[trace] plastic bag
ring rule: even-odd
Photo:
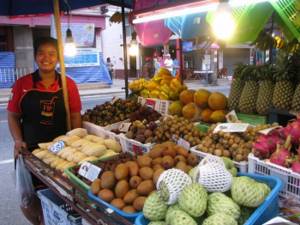
[[[33,197],[35,194],[34,187],[32,182],[32,178],[30,173],[27,169],[24,163],[24,161],[22,155],[20,155],[17,160],[16,165],[16,189],[21,207],[25,208],[29,206]]]

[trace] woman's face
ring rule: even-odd
[[[58,53],[55,47],[51,44],[45,44],[43,45],[42,45],[38,48],[35,59],[40,71],[43,72],[51,72],[55,70],[56,65],[58,61]]]

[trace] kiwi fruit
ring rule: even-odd
[[[138,186],[142,181],[142,179],[138,176],[134,176],[130,178],[129,183],[131,188],[137,188]]]
[[[135,213],[136,212],[135,208],[131,205],[129,205],[124,207],[123,206],[122,211],[124,211],[126,213]]]
[[[130,177],[138,175],[139,170],[139,166],[138,166],[137,162],[133,161],[128,161],[127,163],[126,161],[126,165],[127,165]]]
[[[182,171],[187,173],[188,171],[188,169],[186,163],[182,161],[180,161],[176,164],[176,168],[182,170]]]
[[[113,199],[110,203],[110,204],[119,209],[122,209],[125,205],[124,201],[120,198],[117,198]]]
[[[116,184],[116,180],[113,172],[111,171],[105,171],[101,176],[101,187],[104,189],[110,189],[114,188],[115,184]]]
[[[138,194],[143,196],[147,196],[153,191],[155,187],[154,188],[154,184],[152,180],[144,180],[146,181],[142,181],[137,188],[137,192]]]
[[[136,198],[138,197],[137,190],[135,189],[131,189],[133,190],[128,191],[125,195],[123,199],[123,201],[127,204],[132,204],[135,199]]]
[[[97,178],[97,179],[94,180],[91,185],[91,192],[96,195],[100,190],[101,188],[101,180]]]
[[[116,184],[115,189],[115,194],[117,198],[123,198],[128,191],[129,189],[129,185],[127,181],[128,180],[121,180]]]
[[[116,166],[118,167],[116,167],[114,173],[115,171],[115,178],[118,180],[126,179],[127,178],[129,174],[129,170],[127,166],[123,163],[120,164]]]
[[[152,158],[148,157],[150,156],[144,155],[142,156],[138,156],[137,158],[137,162],[140,167],[149,167],[151,166]]]
[[[178,145],[178,146],[175,147],[175,149],[178,155],[181,155],[185,157],[186,158],[187,158],[189,154],[188,150],[187,150],[183,147]]]
[[[152,160],[152,165],[161,164],[162,162],[162,157],[159,157]]]
[[[173,158],[171,156],[167,155],[163,157],[162,162],[162,166],[166,169],[172,168],[173,167],[175,163]]]
[[[189,154],[187,159],[188,165],[192,166],[193,167],[197,165],[198,165],[199,161],[197,156],[193,154]]]
[[[164,167],[160,164],[156,164],[152,167],[154,171],[158,170],[159,169],[164,169]]]
[[[162,169],[158,169],[154,172],[153,177],[153,183],[156,185],[157,182],[159,177],[164,171],[164,169],[160,168]]]
[[[180,155],[177,155],[174,159],[176,164],[181,161],[184,162],[188,161],[187,160],[184,156]]]
[[[138,211],[142,211],[146,198],[147,197],[141,196],[140,196],[136,198],[133,203],[133,207]]]
[[[140,177],[144,180],[152,179],[153,175],[153,169],[149,167],[144,167],[140,169],[139,172]]]
[[[161,144],[157,144],[150,150],[149,154],[149,158],[150,157],[153,159],[160,157],[161,157],[162,153],[164,149],[164,148]]]
[[[107,202],[111,202],[114,198],[114,193],[109,189],[103,189],[98,193],[98,197]]]

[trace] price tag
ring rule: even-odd
[[[85,178],[92,182],[96,179],[97,179],[102,169],[88,162],[84,162],[80,167],[79,172],[78,170],[79,175],[80,175]]]
[[[270,128],[269,128],[258,131],[258,133],[262,133],[261,134],[267,135],[272,131],[276,129],[282,127],[280,126],[275,126]]]
[[[183,147],[187,150],[191,149],[190,148],[190,143],[187,141],[181,138],[179,138],[177,142],[177,144]]]
[[[110,208],[106,208],[106,212],[109,212],[107,213],[111,214],[115,211]]]
[[[126,132],[124,133],[128,132],[129,129],[131,125],[132,124],[128,122],[124,122],[123,124],[122,122],[118,128],[119,131],[122,132]]]
[[[248,129],[249,125],[250,124],[244,123],[221,123],[223,124],[218,124],[216,128],[214,129],[213,133],[216,133],[221,131],[224,132],[232,133],[239,132],[244,132]]]
[[[65,145],[64,141],[59,141],[57,142],[56,142],[50,146],[49,146],[48,150],[55,154],[56,154],[62,150],[65,146]]]
[[[233,109],[232,111],[228,113],[225,117],[226,117],[226,121],[229,123],[238,123],[240,122],[235,111]]]
[[[117,97],[113,97],[111,101],[112,106],[117,100],[118,102],[119,98]]]
[[[145,105],[153,109],[155,109],[156,101],[152,99],[146,99]]]

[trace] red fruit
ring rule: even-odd
[[[297,145],[298,143],[299,145],[300,139],[300,119],[298,119],[296,120],[291,123],[287,125],[288,126],[284,128],[284,134],[286,137],[290,135],[291,135],[292,139],[292,143]]]
[[[291,168],[293,172],[299,173],[300,175],[300,161],[294,161],[292,164]]]
[[[259,137],[253,145],[253,151],[254,155],[260,158],[265,158],[263,159],[269,158],[272,153],[276,150],[276,145],[280,143],[281,141],[280,137],[275,133],[272,134],[259,136]]]
[[[282,166],[286,166],[288,161],[289,160],[291,156],[290,152],[291,144],[291,137],[290,134],[287,138],[286,142],[285,142],[284,146],[277,144],[277,148],[275,152],[271,155],[270,159],[270,163],[271,162],[278,165]]]

